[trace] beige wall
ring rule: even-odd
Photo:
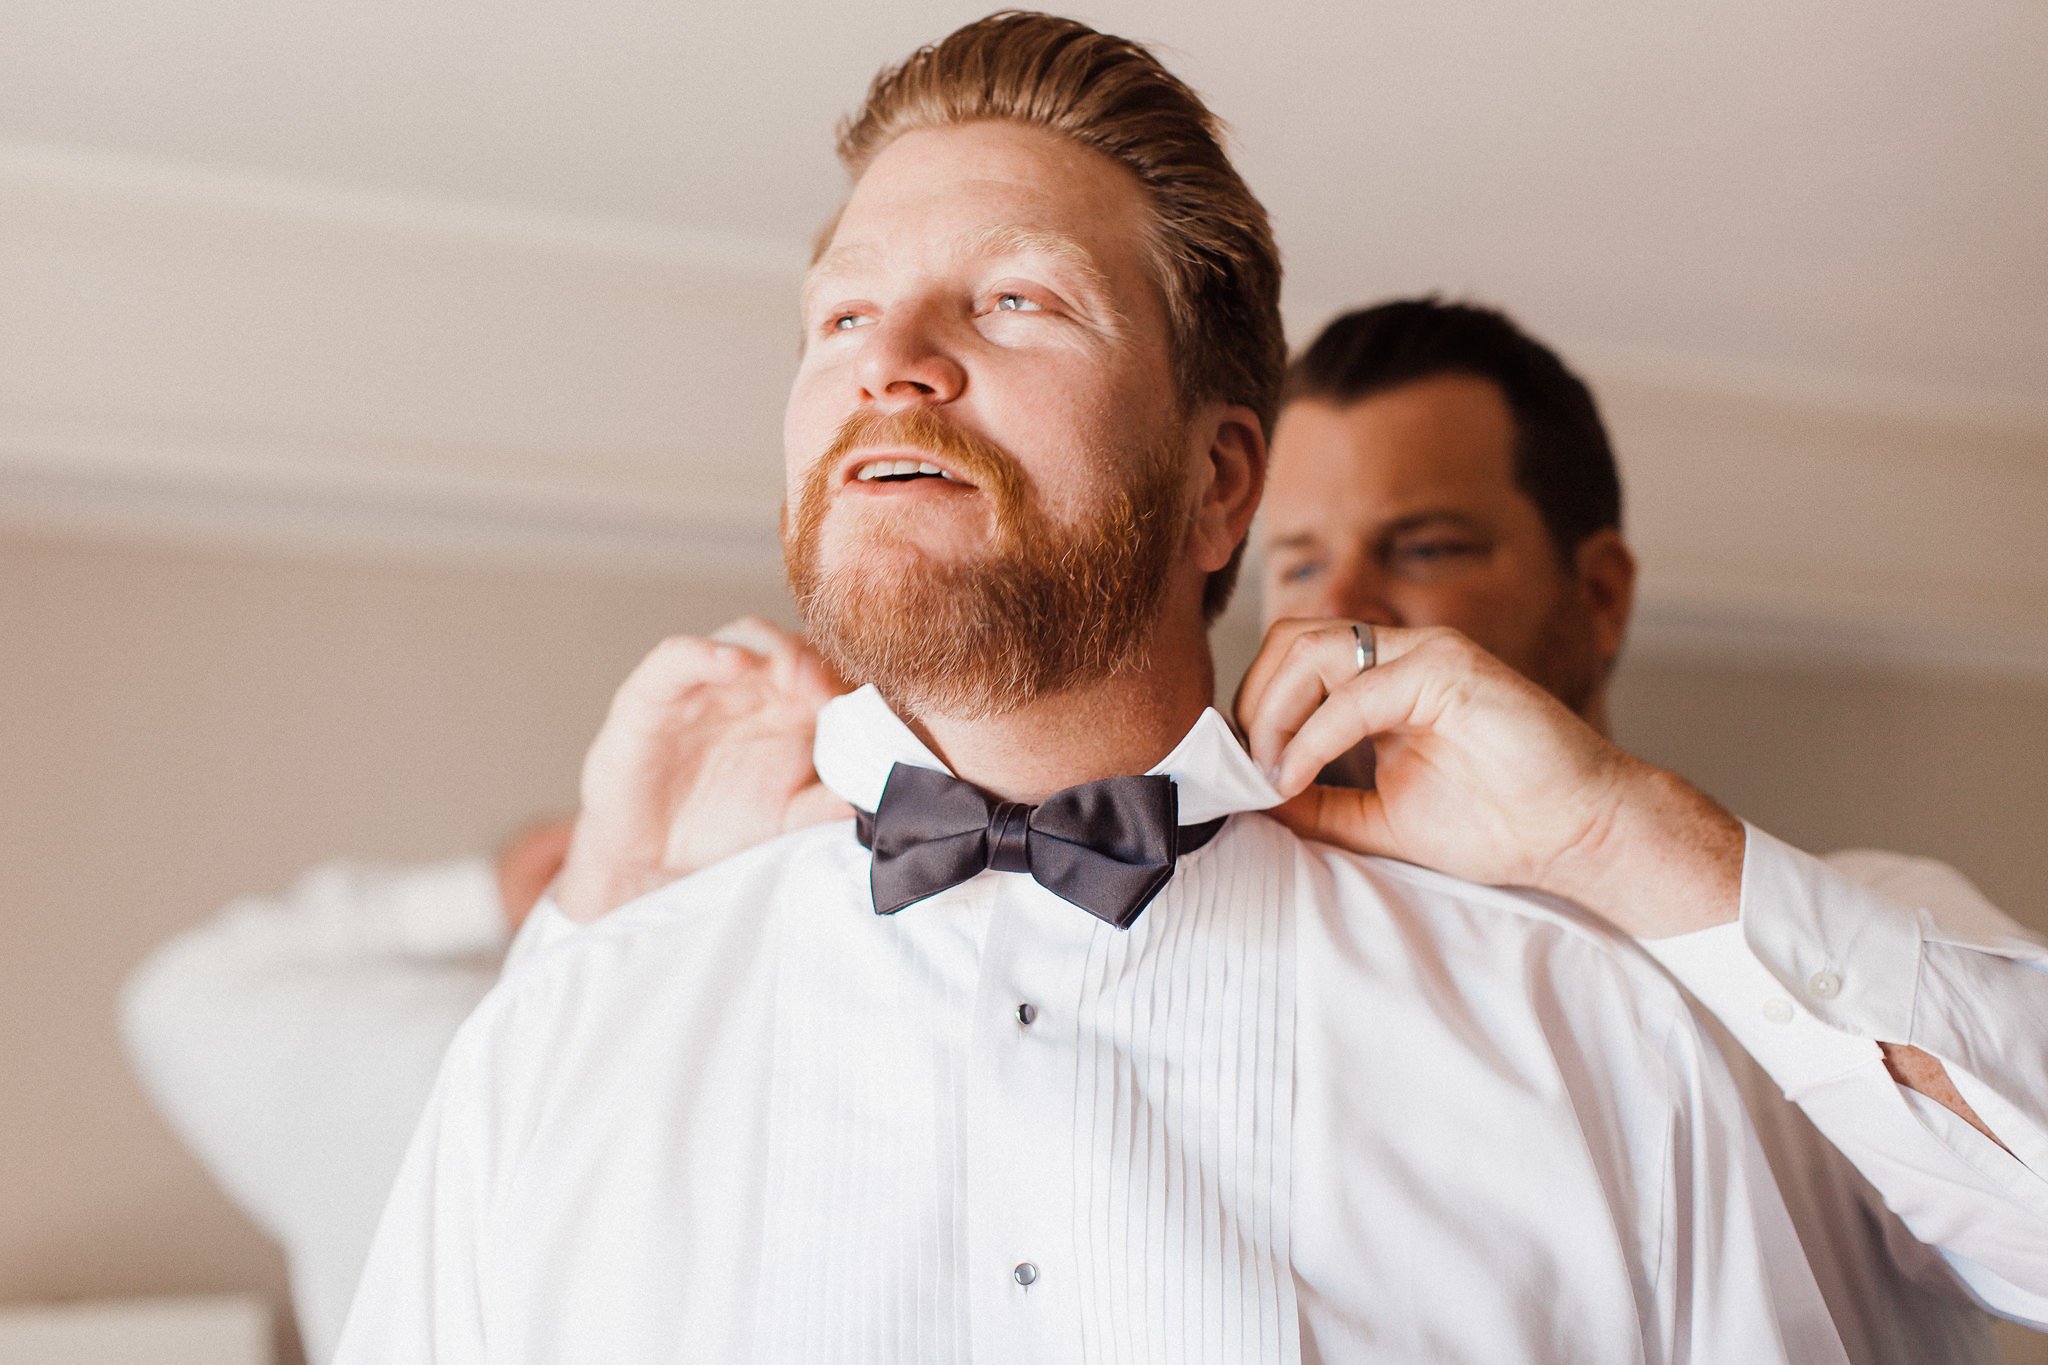
[[[734,589],[649,576],[230,555],[0,534],[0,863],[10,904],[0,916],[0,1153],[0,1301],[281,1285],[274,1253],[218,1196],[140,1096],[119,1053],[112,1014],[117,983],[150,946],[244,891],[280,890],[306,865],[338,855],[421,859],[487,847],[532,813],[569,805],[581,752],[620,676],[665,631],[712,626],[740,609]]]
[[[678,574],[215,550],[0,532],[0,862],[12,903],[0,918],[0,1152],[0,1300],[282,1286],[274,1253],[214,1192],[134,1089],[114,1040],[112,1000],[121,977],[151,945],[243,891],[279,889],[308,864],[339,854],[418,859],[484,847],[528,815],[571,800],[577,761],[615,682],[656,637],[781,600],[773,583],[687,583]],[[1678,766],[1771,830],[1814,848],[1875,843],[1955,860],[2016,913],[2047,929],[2048,681],[1823,671],[1637,657],[1618,682],[1617,727],[1643,753]],[[1239,618],[1224,651],[1241,659],[1249,639]]]
[[[1726,665],[1698,658],[1636,658],[1627,662],[1617,679],[1613,713],[1617,737],[1638,753],[1682,772],[1757,825],[1808,850],[1878,847],[1935,857],[1965,869],[1992,900],[2038,931],[2048,929],[2048,680],[1807,665]]]

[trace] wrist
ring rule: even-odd
[[[1632,760],[1635,767],[1590,837],[1556,862],[1550,884],[1540,888],[1586,907],[1635,937],[1668,937],[1732,922],[1739,917],[1746,832],[1740,821],[1704,793],[1670,771]]]
[[[618,907],[658,887],[664,879],[647,868],[617,857],[581,856],[573,848],[552,890],[555,904],[567,918],[579,923],[594,922]]]

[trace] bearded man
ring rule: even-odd
[[[880,76],[840,143],[855,184],[804,287],[805,347],[786,422],[789,572],[816,643],[858,689],[817,717],[816,772],[857,817],[802,829],[642,898],[513,970],[457,1037],[394,1194],[340,1348],[342,1361],[984,1360],[1842,1360],[1840,1345],[1729,1079],[1677,993],[1629,944],[1555,903],[1309,844],[1256,813],[1281,797],[1214,710],[1206,625],[1224,600],[1259,493],[1282,365],[1277,259],[1263,211],[1230,166],[1202,104],[1140,47],[1049,16],[1004,14],[970,25]],[[1601,905],[1613,870],[1575,857],[1598,801],[1553,811],[1541,886]],[[1664,868],[1718,857],[1717,823],[1631,851]],[[560,888],[567,910],[608,899],[606,861],[572,855]],[[1383,663],[1421,644],[1390,633]],[[587,811],[578,844],[609,837]],[[1648,906],[1682,922],[1702,906]]]

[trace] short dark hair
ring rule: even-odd
[[[1467,303],[1446,303],[1434,295],[1386,302],[1339,316],[1288,366],[1282,404],[1306,397],[1345,405],[1414,381],[1450,374],[1470,375],[1493,383],[1502,392],[1515,425],[1514,476],[1517,487],[1535,504],[1560,555],[1567,556],[1586,538],[1603,529],[1620,529],[1621,484],[1608,435],[1589,389],[1550,348],[1526,333],[1500,310]]]

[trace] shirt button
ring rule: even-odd
[[[1028,1027],[1032,1024],[1037,1016],[1037,1011],[1034,1006],[1027,1002],[1019,1004],[1016,1010],[1016,1017],[1020,1025]],[[1020,1281],[1026,1283],[1029,1281]]]
[[[1027,1262],[1021,1262],[1013,1268],[1012,1277],[1017,1284],[1027,1288],[1033,1284],[1038,1277],[1038,1271],[1034,1264]]]
[[[1783,1024],[1791,1020],[1794,1012],[1790,1002],[1781,998],[1771,998],[1764,1003],[1762,1010],[1765,1018],[1774,1023]]]
[[[1812,995],[1823,1000],[1832,999],[1839,995],[1842,985],[1842,977],[1832,970],[1824,970],[1814,974],[1809,980],[1808,987]]]

